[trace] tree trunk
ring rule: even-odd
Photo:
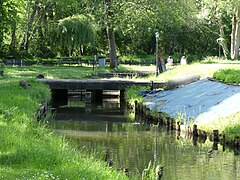
[[[237,59],[239,58],[239,54],[240,38],[240,26],[239,28],[240,24],[239,25],[240,17],[240,10],[237,10],[236,14],[233,16],[232,25],[231,43],[231,59]]]
[[[33,11],[30,17],[29,17],[31,9],[31,7],[29,7],[28,11],[27,24],[27,28],[23,38],[21,46],[22,46],[23,50],[25,50],[26,53],[28,53],[29,39],[30,33],[32,29],[33,24],[35,19],[35,15],[36,15],[39,4],[39,0],[36,0],[33,8]]]
[[[45,48],[43,47],[44,45],[44,36],[43,32],[42,23],[43,22],[45,17],[44,16],[44,12],[39,12],[38,28],[37,30],[39,39],[40,40],[39,44],[40,42],[40,48]]]
[[[166,71],[166,67],[163,55],[159,52],[158,55],[158,59],[159,63],[158,61],[159,68],[158,66],[159,70],[159,73],[162,73]]]
[[[3,11],[3,1],[0,1],[0,13],[1,11],[0,16],[0,58],[2,55],[2,51],[3,41],[4,37],[3,39],[4,35],[4,27],[3,18],[4,20]]]
[[[110,67],[113,68],[118,68],[118,65],[116,53],[116,45],[114,32],[114,28],[112,23],[110,19],[112,18],[113,14],[113,12],[111,10],[111,0],[105,0],[105,16],[106,28],[108,40],[109,48]]]
[[[235,59],[234,50],[235,44],[235,40],[236,26],[236,22],[237,24],[236,20],[237,22],[236,17],[237,16],[233,15],[232,20],[232,25],[231,40],[231,50],[230,48],[231,54],[231,59]]]
[[[219,20],[220,35],[220,41],[219,42],[222,48],[223,52],[225,58],[228,59],[229,55],[229,51],[227,47],[227,45],[225,41],[225,36],[222,22],[223,21]]]
[[[16,52],[16,25],[15,23],[12,27],[11,41],[9,49],[11,54],[15,54]]]
[[[116,54],[116,45],[114,31],[112,28],[107,27],[107,33],[109,45],[109,53],[110,63],[110,67],[115,68],[119,67],[118,66]]]

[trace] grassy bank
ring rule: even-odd
[[[78,150],[76,145],[60,137],[58,137],[45,127],[45,123],[36,121],[36,113],[39,103],[42,99],[49,100],[50,98],[50,93],[48,88],[32,79],[27,78],[36,75],[34,70],[25,69],[21,71],[15,71],[11,68],[4,68],[5,77],[0,77],[0,179],[85,179],[128,179],[124,174],[115,170],[106,168],[106,163],[99,160],[94,155],[90,155],[82,150]],[[19,86],[19,81],[22,77],[26,78],[31,83],[31,88],[23,88]]]

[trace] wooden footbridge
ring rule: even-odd
[[[147,86],[152,88],[153,89],[160,88],[164,87],[165,83],[159,82],[140,81],[132,80],[111,80],[105,79],[103,80],[89,79],[39,79],[39,81],[49,85],[52,91],[53,98],[58,100],[62,99],[64,100],[67,96],[70,90],[71,91],[81,91],[81,95],[84,90],[85,98],[89,96],[90,101],[96,100],[97,102],[99,98],[102,98],[103,92],[105,90],[119,90],[120,92],[120,99],[124,100],[124,93],[125,89],[131,86]]]
[[[105,80],[81,79],[83,80],[77,79],[40,79],[38,80],[48,85],[51,89],[60,90],[108,90],[124,90],[130,86],[152,86],[152,88],[160,88],[164,87],[165,83],[161,82],[138,81],[130,80]]]
[[[97,79],[48,79],[42,78],[44,79],[39,79],[40,82],[47,84],[51,88],[53,97],[54,98],[58,100],[67,98],[69,90],[70,91],[81,91],[81,95],[84,90],[85,92],[85,99],[88,95],[89,97],[89,101],[93,101],[94,100],[98,101],[99,98],[102,98],[103,92],[105,90],[119,90],[120,92],[120,99],[124,100],[124,92],[128,87],[133,86],[146,86],[150,87],[151,90],[160,88],[169,89],[173,89],[182,85],[185,85],[199,80],[200,76],[195,74],[193,75],[189,75],[185,77],[180,78],[168,81],[169,82],[156,82],[150,81],[152,82],[140,80],[127,80],[119,79],[115,80],[111,79],[105,79],[101,80]]]

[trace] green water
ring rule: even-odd
[[[140,178],[143,169],[147,167],[150,161],[155,165],[160,165],[163,169],[163,175],[162,179],[171,179],[175,180],[180,179],[184,180],[193,179],[206,180],[217,180],[221,179],[226,180],[231,180],[240,179],[240,157],[235,154],[239,152],[214,144],[207,139],[204,143],[194,142],[183,134],[178,135],[173,131],[169,131],[164,127],[158,127],[144,123],[129,122],[129,118],[125,110],[120,108],[119,102],[104,102],[100,105],[87,105],[82,101],[70,99],[68,105],[57,109],[55,120],[52,125],[57,133],[61,134],[78,142],[80,148],[85,148],[94,153],[105,154],[106,161],[112,161],[114,166],[120,169],[127,168],[130,174],[137,174]]]

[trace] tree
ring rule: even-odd
[[[75,16],[68,17],[63,19],[59,21],[58,25],[54,31],[52,37],[52,41],[55,45],[59,47],[62,53],[67,52],[68,55],[72,55],[74,50],[75,51],[80,51],[81,46],[86,45],[92,44],[94,45],[95,44],[96,36],[96,26],[94,26],[94,21],[93,21],[91,16],[89,15],[73,15]]]
[[[44,57],[51,57],[59,51],[63,54],[83,53],[89,53],[93,50],[89,43],[79,46],[74,42],[69,40],[70,46],[68,47],[55,43],[53,47],[49,38],[53,36],[52,32],[59,27],[59,21],[80,14],[87,16],[91,15],[94,22],[97,23],[97,33],[99,38],[96,42],[96,49],[99,53],[109,53],[112,68],[117,67],[117,54],[154,54],[156,45],[155,32],[159,31],[159,49],[163,54],[184,53],[196,54],[203,53],[218,53],[218,48],[217,39],[221,40],[221,46],[225,54],[229,54],[230,44],[231,41],[231,53],[233,58],[237,58],[239,43],[238,19],[239,19],[238,1],[230,0],[181,0],[161,0],[96,0],[92,1],[84,0],[60,0],[56,1],[52,0],[0,0],[0,37],[1,49],[4,54],[24,53],[31,56]],[[230,18],[232,18],[232,38],[230,42],[231,23]]]
[[[231,42],[231,51],[230,49],[231,55],[231,59],[239,59],[240,54],[239,56],[240,40],[240,2],[236,1],[233,1],[233,8],[232,21],[232,25]]]
[[[238,0],[220,0],[216,1],[210,0],[204,0],[204,5],[203,5],[205,12],[207,11],[208,12],[207,19],[215,20],[218,23],[219,27],[219,36],[218,41],[222,47],[224,55],[226,58],[231,57],[231,59],[238,59],[239,57],[240,37],[240,29],[239,25],[240,19],[240,1]],[[228,37],[225,33],[227,26],[230,25],[230,23],[232,27],[231,30],[231,37],[230,46],[228,46]],[[228,22],[224,22],[224,19],[227,19]]]
[[[4,18],[4,12],[3,1],[0,1],[0,51],[2,55],[3,38],[4,36],[4,27],[5,25],[3,20]]]
[[[104,1],[105,5],[105,18],[106,30],[108,39],[109,49],[110,67],[113,68],[118,68],[117,55],[116,48],[116,44],[114,30],[114,26],[112,20],[114,13],[112,9],[112,4],[111,0],[106,0]]]
[[[24,12],[25,16],[24,20],[21,25],[22,27],[22,34],[23,34],[20,48],[22,52],[26,55],[41,57],[51,57],[55,56],[55,52],[52,51],[50,43],[50,39],[52,31],[56,26],[59,19],[65,18],[77,13],[80,6],[79,7],[80,2],[73,0],[61,0],[57,1],[51,0],[25,0],[25,7]]]
[[[20,4],[24,2],[22,0],[16,1],[18,0],[1,0],[0,3],[0,49],[1,55],[8,55],[14,48],[15,50],[16,42],[16,34],[17,24],[20,20],[21,13],[21,9],[23,6],[24,5]]]

